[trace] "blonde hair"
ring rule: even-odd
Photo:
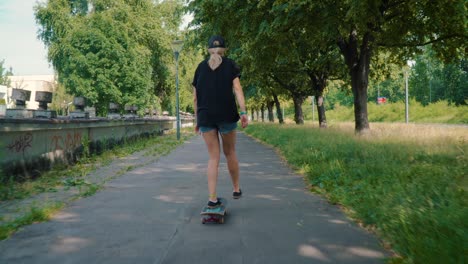
[[[226,49],[221,47],[217,47],[215,48],[209,48],[208,51],[210,53],[210,57],[208,61],[209,67],[213,70],[214,70],[219,67],[219,66],[222,62],[222,55],[223,57]]]

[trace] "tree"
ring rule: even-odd
[[[67,94],[64,86],[58,83],[56,83],[54,89],[54,95],[52,99],[52,101],[50,105],[50,109],[53,110],[57,111],[58,116],[59,115],[68,115],[70,110],[71,110],[70,107],[72,107],[73,97],[72,95]]]
[[[149,0],[119,0],[113,1],[103,0],[83,1],[51,0],[44,4],[39,4],[35,7],[36,19],[40,26],[39,36],[44,42],[48,48],[48,57],[58,74],[58,81],[65,86],[66,90],[71,94],[84,96],[95,106],[99,114],[106,114],[109,101],[123,105],[128,104],[137,104],[141,110],[153,104],[156,95],[164,95],[164,91],[170,89],[168,82],[169,71],[166,65],[172,55],[169,48],[175,25],[180,22],[180,16],[175,16],[168,20],[166,15],[169,3],[156,4]],[[168,1],[176,4],[180,1]]]
[[[243,2],[239,1],[226,3],[219,5],[219,1],[214,0],[210,1],[193,1],[190,8],[195,14],[195,23],[200,26],[197,32],[204,36],[204,32],[219,30],[233,39],[239,60],[246,68],[250,69],[251,79],[257,79],[265,85],[255,85],[256,87],[267,86],[267,76],[272,79],[285,91],[291,96],[295,105],[295,119],[298,124],[303,124],[302,109],[302,103],[308,95],[316,95],[320,127],[326,127],[325,107],[322,102],[328,79],[343,75],[343,70],[338,51],[330,47],[334,46],[333,39],[317,39],[316,35],[322,35],[319,28],[306,28],[303,19],[314,21],[316,15],[302,12],[300,6],[293,7],[273,1]],[[238,21],[238,26],[234,27],[229,26],[232,20]],[[215,16],[216,13],[229,14],[224,16]],[[242,19],[246,17],[250,19]]]
[[[343,79],[345,75],[345,70],[342,64],[340,55],[338,51],[335,47],[335,39],[326,37],[322,28],[318,26],[312,27],[309,25],[320,25],[320,21],[322,10],[318,8],[305,13],[302,6],[298,1],[294,4],[286,3],[283,1],[273,1],[269,12],[274,19],[272,23],[271,31],[274,35],[273,39],[280,39],[276,34],[280,34],[284,35],[289,47],[289,60],[293,61],[297,61],[298,65],[299,74],[304,74],[308,77],[309,81],[307,82],[310,87],[311,95],[315,95],[319,124],[320,127],[327,127],[325,112],[324,97],[328,82],[335,79]]]
[[[321,20],[324,24],[320,25],[324,33],[335,38],[349,72],[354,99],[355,127],[357,133],[369,129],[367,110],[367,92],[371,58],[383,50],[388,51],[399,57],[404,61],[420,51],[420,46],[432,44],[436,53],[445,59],[456,58],[464,49],[467,38],[465,22],[466,18],[466,8],[463,0],[455,1],[451,4],[441,0],[433,1],[394,1],[390,0],[368,1],[345,1],[327,0],[318,2],[314,1],[307,1],[305,12],[316,9],[321,9]],[[317,23],[309,26],[316,27]]]
[[[285,60],[292,63],[297,63],[298,59],[295,53],[295,42],[299,48],[306,43],[312,43],[316,51],[327,51],[331,40],[340,53],[349,77],[344,79],[350,82],[354,100],[355,129],[358,133],[369,129],[367,109],[369,79],[372,65],[382,52],[390,54],[392,60],[398,60],[401,66],[416,54],[421,52],[421,46],[432,44],[436,55],[448,60],[464,53],[467,36],[465,23],[466,17],[466,8],[463,0],[458,0],[449,5],[444,1],[408,1],[386,0],[369,1],[333,0],[316,1],[308,0],[297,1],[277,0],[263,0],[255,2],[210,0],[206,1],[195,0],[190,4],[195,15],[195,25],[200,26],[197,32],[205,38],[208,33],[215,32],[227,35],[232,38],[240,59],[256,62],[248,66],[262,65],[255,69],[269,68],[272,73],[279,74],[275,70],[276,64]],[[232,21],[236,21],[236,27],[231,27]],[[327,68],[318,66],[319,71]],[[312,59],[311,65],[316,65]]]
[[[262,3],[247,3],[240,1],[230,1],[228,2],[215,0],[209,1],[193,1],[190,5],[190,9],[194,14],[194,24],[198,25],[198,29],[193,33],[199,36],[203,36],[194,39],[200,43],[204,43],[207,38],[212,34],[221,34],[228,40],[229,44],[230,54],[241,64],[243,71],[243,81],[244,85],[255,87],[270,87],[269,82],[273,80],[293,97],[296,107],[297,112],[295,117],[297,123],[303,123],[303,119],[301,111],[301,107],[304,95],[302,90],[307,89],[305,82],[298,81],[301,77],[295,72],[295,65],[288,62],[288,48],[280,44],[280,40],[274,38],[275,36],[285,40],[285,35],[272,35],[273,30],[270,26],[272,17],[266,16],[270,10],[271,3],[263,5]],[[239,26],[231,27],[232,21],[238,21]],[[245,17],[249,17],[248,21],[244,19]],[[223,16],[215,15],[217,14],[223,14]],[[283,80],[279,79],[287,78]]]
[[[446,98],[448,102],[457,105],[468,105],[468,93],[467,89],[468,79],[468,61],[464,58],[456,62],[446,65],[443,69],[443,81],[446,93]]]
[[[192,83],[195,71],[199,63],[203,58],[202,54],[197,49],[193,49],[190,45],[185,45],[179,57],[179,72],[180,76],[179,81],[180,85],[179,89],[180,93],[179,97],[180,99],[180,109],[184,109],[182,111],[194,113],[193,103],[194,104],[193,97],[194,99]]]
[[[463,58],[446,64],[435,57],[431,47],[426,47],[423,53],[415,58],[415,65],[412,69],[409,81],[411,94],[416,100],[424,105],[442,100],[446,100],[450,103],[457,105],[467,104],[466,82],[468,83],[468,71],[466,59]]]
[[[12,69],[11,67],[8,71],[4,66],[5,61],[3,60],[1,60],[0,63],[0,85],[9,86],[11,85],[11,83],[8,77],[13,75]]]

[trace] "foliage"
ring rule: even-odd
[[[193,79],[196,68],[200,62],[204,59],[200,51],[196,48],[193,48],[188,44],[184,46],[179,57],[179,101],[180,111],[194,113],[193,89],[192,84]],[[167,105],[171,107],[165,107],[165,109],[171,109],[171,113],[175,113],[175,103],[171,103],[175,101],[175,89],[171,94],[167,94],[164,98],[168,100]],[[172,82],[175,83],[175,74],[171,76],[172,78]],[[190,40],[186,40],[187,42]]]
[[[462,131],[449,136],[447,128],[436,129],[420,127],[411,128],[385,125],[364,136],[353,135],[352,127],[325,130],[316,128],[269,125],[253,125],[245,129],[248,133],[278,148],[290,164],[305,174],[316,192],[326,195],[331,202],[339,203],[347,207],[350,214],[367,226],[375,227],[376,232],[390,243],[392,248],[402,257],[401,263],[463,263],[466,257],[468,204],[466,197],[466,153],[468,149],[466,135]]]
[[[7,70],[4,66],[5,61],[3,60],[1,60],[0,63],[0,85],[9,86],[10,86],[11,83],[8,77],[13,75],[12,69]]]
[[[35,6],[36,19],[40,26],[39,36],[48,47],[48,57],[58,74],[58,80],[70,94],[84,96],[96,107],[99,114],[106,114],[108,102],[115,102],[121,105],[136,104],[142,110],[154,102],[156,96],[160,96],[169,87],[168,83],[169,72],[166,65],[171,55],[169,47],[170,41],[175,34],[174,29],[180,22],[180,14],[175,11],[173,16],[167,16],[168,11],[174,11],[180,8],[180,1],[170,1],[156,4],[149,0],[137,1],[118,0],[114,1],[101,0],[85,1],[50,0],[46,3]],[[171,3],[175,8],[167,8]]]
[[[417,101],[425,105],[441,100],[445,100],[456,105],[468,104],[468,95],[466,87],[468,80],[468,63],[465,58],[456,60],[454,62],[446,64],[436,58],[434,53],[431,48],[426,48],[424,53],[416,57],[415,61],[415,65],[412,69],[409,80],[410,92],[412,97],[416,98]]]
[[[196,36],[193,45],[199,45],[206,42],[211,34],[222,34],[228,41],[231,56],[242,66],[242,83],[247,89],[245,94],[248,100],[247,105],[254,108],[260,108],[269,101],[273,101],[273,94],[280,95],[288,94],[299,102],[313,91],[300,59],[309,59],[303,54],[309,54],[308,49],[314,44],[304,45],[296,42],[297,36],[294,34],[301,34],[302,28],[296,28],[288,34],[283,33],[288,25],[274,22],[275,16],[271,14],[272,4],[263,2],[247,3],[232,1],[228,2],[216,0],[209,1],[194,1],[190,3],[190,10],[194,12],[194,20],[193,24],[199,26],[191,34]],[[238,21],[238,27],[229,26],[233,20]],[[222,12],[223,16],[216,16]],[[290,45],[283,45],[284,41]],[[248,20],[242,19],[249,16]]]
[[[437,58],[430,46],[424,48],[422,53],[415,58],[415,64],[409,71],[409,97],[424,105],[443,100],[456,105],[462,105],[467,103],[466,84],[468,81],[468,65],[465,59],[457,59],[451,63],[445,63]],[[405,81],[404,72],[406,69],[392,63],[388,58],[384,58],[382,63],[387,65],[387,71],[383,73],[381,67],[372,71],[380,73],[371,77],[368,89],[368,102],[376,102],[378,97],[385,97],[388,102],[396,102],[405,100]],[[353,98],[347,98],[346,86],[343,82],[335,82],[329,85],[333,88],[328,90],[327,99],[332,106],[336,103],[343,105],[349,105]]]
[[[350,87],[345,82],[338,80],[334,81],[331,81],[329,85],[325,95],[327,108],[329,109],[333,109],[336,105],[348,106],[352,106],[353,105],[353,101],[352,94]]]
[[[69,111],[71,111],[72,104],[73,100],[73,96],[67,93],[64,86],[59,83],[55,85],[54,94],[53,99],[52,97],[52,102],[50,105],[50,109],[53,110],[57,111],[58,116],[59,115],[64,115],[62,116],[68,115]]]
[[[317,71],[322,76],[336,76],[351,85],[354,98],[356,130],[360,131],[368,128],[367,109],[369,76],[378,84],[383,80],[381,73],[389,70],[395,72],[395,67],[388,67],[388,62],[396,62],[401,66],[408,59],[421,52],[420,46],[432,44],[435,56],[449,60],[463,55],[466,36],[466,8],[463,1],[458,0],[448,6],[444,0],[432,1],[337,1],[333,0],[317,1],[306,0],[298,1],[275,0],[249,1],[230,1],[212,0],[206,1],[196,0],[190,2],[190,9],[195,15],[194,23],[199,41],[207,39],[210,34],[222,34],[228,38],[234,54],[242,64],[247,66],[257,81],[248,87],[268,87],[268,74],[279,75],[280,80],[292,81],[292,85],[280,85],[279,90],[287,91],[292,86],[294,91],[301,90],[310,85],[301,75],[307,72]],[[386,83],[383,87],[389,88],[393,95],[401,96],[396,86]],[[346,65],[348,72],[348,77],[341,76],[341,70]],[[339,58],[338,53],[342,55],[341,63],[336,63]],[[236,28],[231,26],[233,19],[237,24]],[[332,69],[338,72],[330,73],[327,69]],[[313,94],[306,90],[306,95]],[[295,81],[303,84],[298,86]],[[297,93],[291,95],[297,98]]]

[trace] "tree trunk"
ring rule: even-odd
[[[269,122],[274,122],[274,115],[273,113],[274,101],[271,101],[271,100],[267,102],[266,107],[267,105],[268,114],[268,118]]]
[[[251,120],[254,121],[254,109],[252,106],[251,111]]]
[[[327,123],[326,119],[324,102],[323,91],[325,90],[328,77],[326,73],[322,73],[318,74],[314,72],[310,72],[309,75],[312,81],[313,88],[315,95],[315,101],[317,109],[319,123],[319,127],[321,128],[325,128],[327,127]]]
[[[367,76],[363,76],[363,69],[359,69],[352,72],[352,89],[354,97],[354,106],[355,126],[355,130],[359,133],[364,132],[370,128],[368,120],[367,101],[367,87],[368,83]]]
[[[275,94],[273,94],[273,96],[275,104],[277,114],[277,118],[278,118],[280,124],[283,124],[284,122],[283,116],[282,114],[280,102],[277,95]]]
[[[265,104],[262,103],[261,106],[261,110],[260,108],[261,112],[261,118],[262,122],[266,121],[264,120],[265,114],[264,116],[265,110]]]
[[[319,127],[322,128],[327,128],[326,114],[325,107],[323,102],[324,102],[323,92],[321,93],[315,97],[316,101],[317,113],[318,111]]]
[[[305,99],[305,96],[296,95],[296,93],[293,97],[294,106],[295,114],[294,121],[295,119],[296,124],[304,124],[304,120],[303,116],[302,105]]]
[[[370,129],[368,120],[367,103],[367,96],[368,80],[372,47],[371,46],[372,37],[369,32],[365,33],[363,39],[361,46],[358,48],[357,30],[354,30],[350,33],[348,41],[341,39],[338,41],[338,45],[350,72],[352,89],[354,100],[355,131],[359,133],[365,132],[366,130]]]

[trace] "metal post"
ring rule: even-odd
[[[176,113],[177,131],[177,140],[180,140],[180,123],[179,98],[179,87],[178,68],[178,63],[179,53],[177,50],[175,53],[174,51],[176,63]]]
[[[377,85],[378,90],[377,95],[377,104],[379,104],[380,92],[380,87],[378,83]]]
[[[409,122],[409,109],[408,92],[408,70],[405,70],[405,120],[408,125]]]

